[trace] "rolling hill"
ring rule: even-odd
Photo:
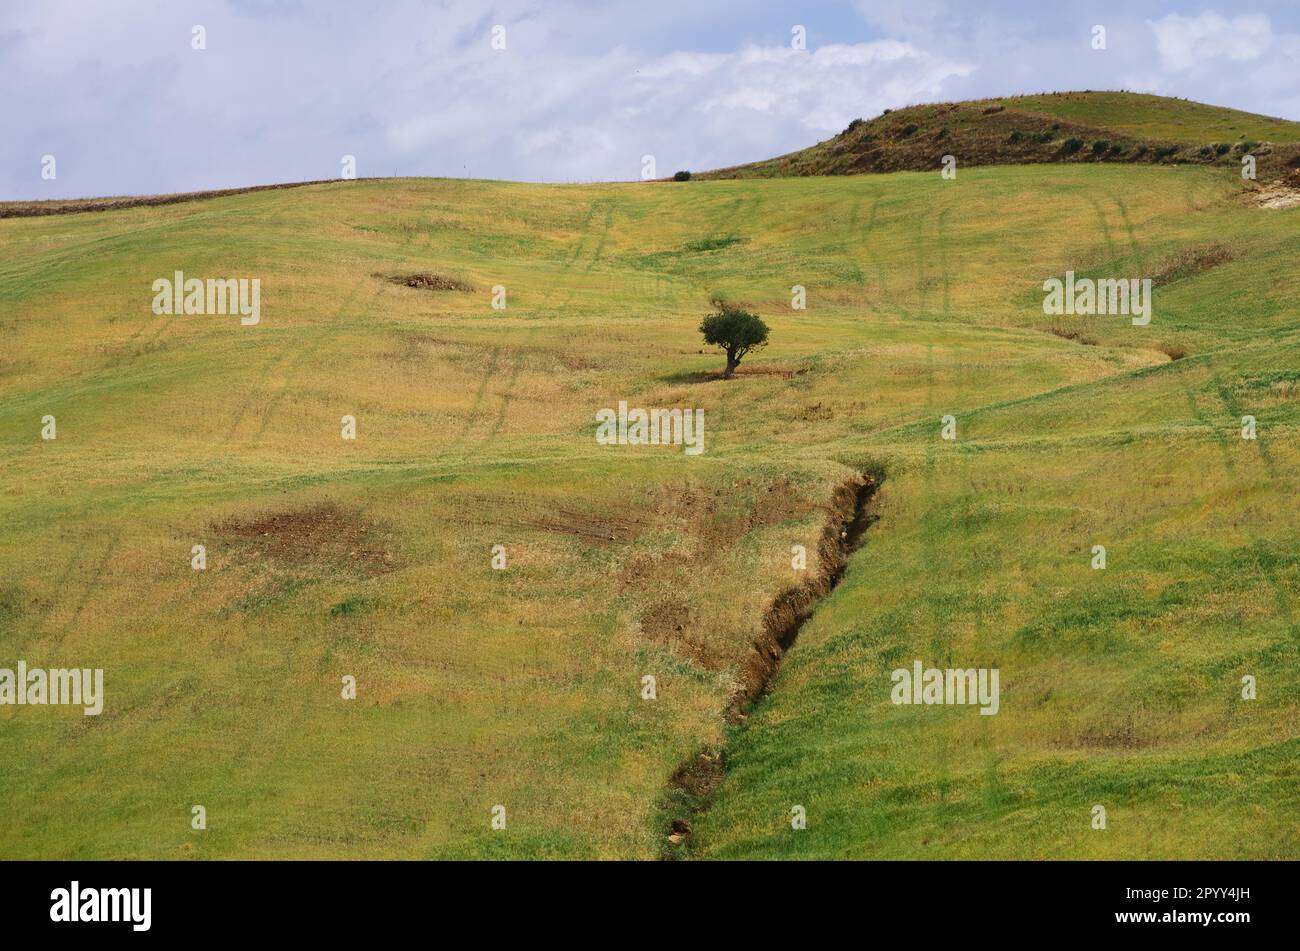
[[[1037,163],[1089,163],[1204,164],[1238,168],[1244,154],[1256,155],[1261,179],[1279,178],[1300,167],[1300,123],[1165,97],[1123,92],[1069,92],[916,106],[888,111],[872,120],[855,120],[840,135],[805,149],[760,162],[702,173],[702,178],[746,178],[938,169],[945,154],[955,156],[960,167]]]
[[[858,176],[831,142],[720,181],[562,186],[419,179],[340,182],[0,220],[0,520],[0,666],[104,668],[105,709],[0,705],[0,856],[58,858],[1072,858],[1300,858],[1298,463],[1300,459],[1300,211],[1245,202],[1231,155],[1192,164],[1079,158],[1048,164],[964,161],[951,182],[933,167]],[[991,142],[1024,121],[1096,129],[1121,142],[1279,140],[1295,125],[1161,101],[1145,127],[1088,101],[1047,96],[899,113],[856,127],[845,146],[905,124]],[[1043,313],[1044,281],[1065,276],[1152,279],[1151,320]],[[891,671],[924,665],[1000,670],[1000,710],[892,702]],[[595,413],[619,406],[703,409],[705,449],[597,443]],[[261,280],[260,321],[243,326],[237,314],[154,314],[152,283],[174,275]],[[696,330],[714,297],[747,305],[771,324],[772,342],[725,382]],[[909,150],[890,140],[886,166]]]

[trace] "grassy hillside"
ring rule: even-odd
[[[986,100],[984,104],[1000,104],[1014,110],[1045,114],[1093,128],[1110,130],[1139,138],[1149,138],[1200,146],[1208,141],[1233,143],[1243,140],[1279,143],[1300,142],[1300,123],[1182,99],[1130,92],[1064,92]]]
[[[460,181],[364,181],[259,192],[192,203],[0,221],[0,521],[0,665],[104,667],[107,697],[101,717],[62,707],[0,707],[0,857],[563,857],[928,855],[1300,856],[1297,789],[1296,450],[1300,410],[1297,211],[1248,208],[1231,176],[1212,168],[1068,164],[882,176],[558,187]],[[836,487],[874,466],[885,469],[878,521],[777,672],[773,693],[734,727],[723,722],[773,597],[805,576],[790,566],[792,544],[816,550]],[[1002,712],[891,706],[888,669],[916,658],[931,664],[1002,667]],[[1153,321],[1043,316],[1042,280],[1065,272],[1158,276]],[[151,282],[179,269],[192,276],[261,278],[261,324],[220,316],[153,316]],[[597,445],[594,413],[618,405],[704,408],[707,450]],[[695,330],[712,295],[753,307],[772,324],[772,344],[725,383]],[[662,803],[670,776],[701,749],[727,749],[724,780],[684,846],[666,846]],[[435,291],[389,280],[423,272],[467,288]],[[1111,810],[1106,833],[1087,829],[1093,803]],[[1259,700],[1237,700],[1242,674],[1258,676]],[[1259,440],[1237,438],[1244,413],[1259,418]],[[958,441],[939,440],[939,417],[957,416]],[[1087,567],[1094,543],[1111,552],[1105,572]],[[808,829],[789,828],[791,805],[808,807]],[[790,310],[793,284],[807,287],[808,310]],[[191,570],[193,545],[207,546],[208,569]],[[193,805],[207,808],[208,830],[191,830]],[[340,438],[341,416],[356,416],[357,439]],[[41,440],[43,416],[57,417],[57,439]],[[657,700],[641,699],[644,676],[657,677]],[[357,677],[357,700],[339,695],[346,675]],[[491,568],[493,545],[505,546],[506,570]]]
[[[1300,123],[1165,97],[1121,92],[1075,92],[913,106],[889,111],[871,120],[855,120],[839,135],[805,149],[756,163],[702,173],[703,178],[755,178],[939,169],[944,155],[954,155],[959,167],[1014,164],[1053,163],[1196,164],[1238,168],[1244,154],[1255,155],[1261,180],[1289,176],[1300,164]]]

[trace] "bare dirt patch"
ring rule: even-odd
[[[1300,175],[1293,173],[1285,179],[1269,183],[1246,193],[1246,201],[1250,206],[1268,209],[1284,209],[1300,206]]]
[[[652,604],[643,610],[639,618],[642,631],[646,636],[654,640],[668,640],[681,633],[690,621],[690,609],[688,604],[678,599],[668,599]]]
[[[620,515],[611,514],[601,515],[562,508],[558,508],[548,514],[528,521],[530,526],[547,532],[572,536],[599,543],[625,543],[634,540],[645,528],[644,520],[632,514]]]
[[[283,510],[227,519],[212,526],[217,535],[234,545],[242,547],[251,558],[261,558],[280,566],[299,567],[329,565],[348,568],[363,574],[377,574],[389,569],[393,560],[387,537],[377,526],[360,513],[331,503],[321,503],[307,508]]]
[[[434,291],[446,291],[469,292],[475,290],[472,286],[455,278],[426,272],[422,272],[406,275],[388,275],[376,274],[372,276],[383,278],[391,283],[411,288]]]

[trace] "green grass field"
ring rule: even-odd
[[[436,180],[339,182],[152,208],[0,221],[0,520],[0,665],[103,667],[107,700],[98,718],[69,707],[0,707],[0,856],[11,858],[653,858],[667,851],[660,804],[672,772],[700,749],[726,746],[727,774],[680,854],[702,857],[1300,857],[1300,605],[1296,463],[1300,458],[1300,211],[1248,208],[1231,173],[1212,168],[1060,165],[828,178],[563,186]],[[789,567],[792,544],[815,549],[834,487],[875,465],[885,468],[879,521],[785,659],[768,696],[736,727],[722,717],[769,602],[802,575]],[[1041,282],[1070,270],[1096,276],[1159,276],[1150,326],[1112,317],[1044,317]],[[1001,712],[891,705],[889,670],[912,663],[1001,669]],[[181,268],[188,276],[261,278],[261,324],[226,316],[154,316],[150,282]],[[707,450],[596,445],[594,413],[618,405],[704,408]],[[716,294],[752,307],[772,326],[772,343],[725,383],[695,329]],[[429,292],[383,279],[419,271],[453,277],[474,290]],[[940,440],[941,416],[957,417],[957,441]],[[1244,414],[1258,418],[1258,440],[1239,438]],[[1258,678],[1258,700],[1239,698],[1244,674]],[[1109,551],[1104,572],[1089,568],[1093,544]],[[1108,829],[1089,828],[1094,804],[1107,807]],[[790,309],[794,284],[807,287],[807,310]],[[357,439],[340,438],[341,416],[356,416]],[[791,806],[807,808],[807,829],[791,829]],[[202,544],[209,567],[191,570],[191,546]],[[657,677],[657,700],[641,699],[643,676]],[[207,830],[191,829],[192,806],[205,806]],[[43,416],[57,418],[57,439],[41,439]]]

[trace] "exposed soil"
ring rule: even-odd
[[[850,555],[862,545],[866,531],[878,518],[875,500],[884,475],[880,473],[869,473],[842,484],[834,493],[818,547],[819,571],[801,584],[779,592],[763,615],[763,628],[741,670],[741,685],[728,704],[724,718],[731,726],[742,723],[752,705],[767,692],[783,658],[818,605],[842,579]],[[682,858],[682,848],[689,845],[693,819],[708,809],[711,797],[726,775],[725,749],[705,748],[680,766],[670,778],[663,808],[669,815],[665,858]]]
[[[1300,175],[1293,173],[1287,179],[1269,183],[1246,193],[1246,202],[1255,207],[1270,209],[1284,209],[1300,206]]]
[[[635,514],[597,514],[557,508],[547,514],[525,521],[528,526],[548,532],[572,536],[599,543],[626,543],[632,541],[645,530],[644,520]]]
[[[880,484],[878,476],[868,475],[841,485],[833,496],[828,520],[818,545],[819,571],[800,585],[786,589],[777,596],[765,613],[763,634],[754,642],[752,654],[742,673],[742,689],[732,700],[727,713],[728,722],[737,723],[743,720],[746,710],[766,692],[784,654],[794,642],[802,626],[812,614],[817,604],[839,583],[847,566],[849,556],[861,546],[866,531],[878,518],[873,501]]]
[[[643,636],[653,641],[668,643],[681,642],[691,622],[690,606],[680,598],[665,598],[651,604],[642,610],[638,619],[641,632]]]
[[[710,748],[702,751],[678,768],[669,781],[669,790],[680,813],[666,822],[668,830],[664,858],[677,859],[684,857],[682,847],[691,834],[693,820],[706,811],[714,793],[725,777],[726,763],[724,750]]]
[[[469,292],[473,291],[473,287],[459,280],[442,275],[424,272],[407,275],[386,276],[381,274],[372,275],[387,280],[391,283],[412,288],[435,291],[448,291]]]
[[[214,531],[229,542],[251,549],[252,556],[264,558],[286,568],[323,564],[347,567],[363,574],[376,574],[389,569],[393,559],[384,534],[360,513],[329,503],[322,503],[308,508],[261,513],[244,518],[230,518],[212,525]]]

